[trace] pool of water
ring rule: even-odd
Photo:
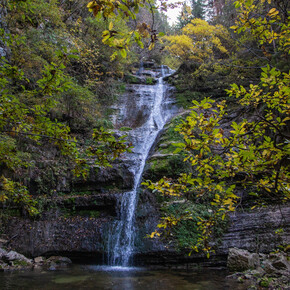
[[[246,289],[245,285],[240,284],[226,279],[227,272],[223,270],[208,269],[192,271],[180,270],[150,270],[143,268],[115,267],[79,265],[75,265],[70,268],[64,270],[52,271],[36,271],[14,272],[8,272],[0,273],[0,289],[40,289],[44,290],[49,289],[57,290],[72,289],[110,289],[133,290],[172,289],[176,290],[191,289],[211,290],[226,289]]]

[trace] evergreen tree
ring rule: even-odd
[[[191,11],[191,7],[189,6],[185,3],[184,2],[180,13],[177,19],[177,29],[180,29],[186,26],[191,21],[192,17]]]
[[[192,18],[197,18],[204,19],[205,17],[205,6],[204,0],[191,0],[191,8],[192,8],[191,12]]]

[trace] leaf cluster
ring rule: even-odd
[[[228,96],[235,99],[246,114],[247,118],[231,122],[229,131],[223,125],[227,113],[225,101],[219,103],[211,99],[207,98],[199,102],[194,100],[189,116],[175,129],[183,136],[183,141],[176,144],[176,153],[181,152],[186,155],[184,161],[190,162],[192,169],[190,174],[181,174],[178,179],[163,178],[157,182],[148,181],[144,183],[148,188],[174,200],[186,199],[195,202],[207,201],[208,207],[211,211],[211,216],[198,216],[199,221],[196,223],[198,231],[198,239],[193,242],[192,249],[196,251],[203,250],[208,256],[213,249],[212,239],[214,236],[215,226],[229,214],[234,211],[242,201],[239,193],[242,188],[257,199],[257,204],[253,207],[276,203],[280,204],[289,201],[290,196],[289,153],[289,106],[290,102],[289,79],[289,72],[283,72],[267,64],[262,70],[259,83],[255,84],[251,83],[246,86],[234,84],[227,91]],[[271,8],[266,9],[263,16],[257,16],[254,1],[238,0],[236,4],[238,14],[237,25],[234,29],[240,33],[248,30],[258,40],[261,45],[272,44],[274,49],[271,53],[279,52],[279,56],[286,56],[289,52],[288,48],[289,36],[288,22],[283,21],[277,9]],[[188,214],[182,211],[180,214],[164,218],[158,228],[170,228],[178,225],[183,219],[188,220]],[[161,235],[162,231],[156,230],[151,236]],[[266,1],[259,1],[257,5],[263,5]]]

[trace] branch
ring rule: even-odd
[[[285,135],[285,134],[281,132],[280,128],[276,126],[276,125],[272,123],[262,116],[260,115],[255,115],[262,120],[267,123],[278,131],[278,132],[282,137],[290,139],[290,135]]]
[[[0,131],[2,133],[11,133],[17,135],[22,135],[37,136],[39,137],[51,139],[65,142],[78,143],[74,140],[64,139],[51,136],[40,134],[31,133],[21,132],[14,131],[10,130],[11,131],[5,130],[4,131]]]

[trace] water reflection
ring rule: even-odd
[[[66,289],[102,289],[125,290],[154,290],[152,289],[181,290],[193,289],[202,290],[236,289],[238,290],[247,289],[246,285],[239,284],[233,281],[229,281],[225,278],[227,274],[224,270],[202,270],[196,271],[174,270],[150,270],[142,268],[124,267],[94,266],[84,266],[75,265],[73,268],[60,271],[38,271],[22,272],[0,273],[0,289],[10,290],[21,289],[63,290]]]

